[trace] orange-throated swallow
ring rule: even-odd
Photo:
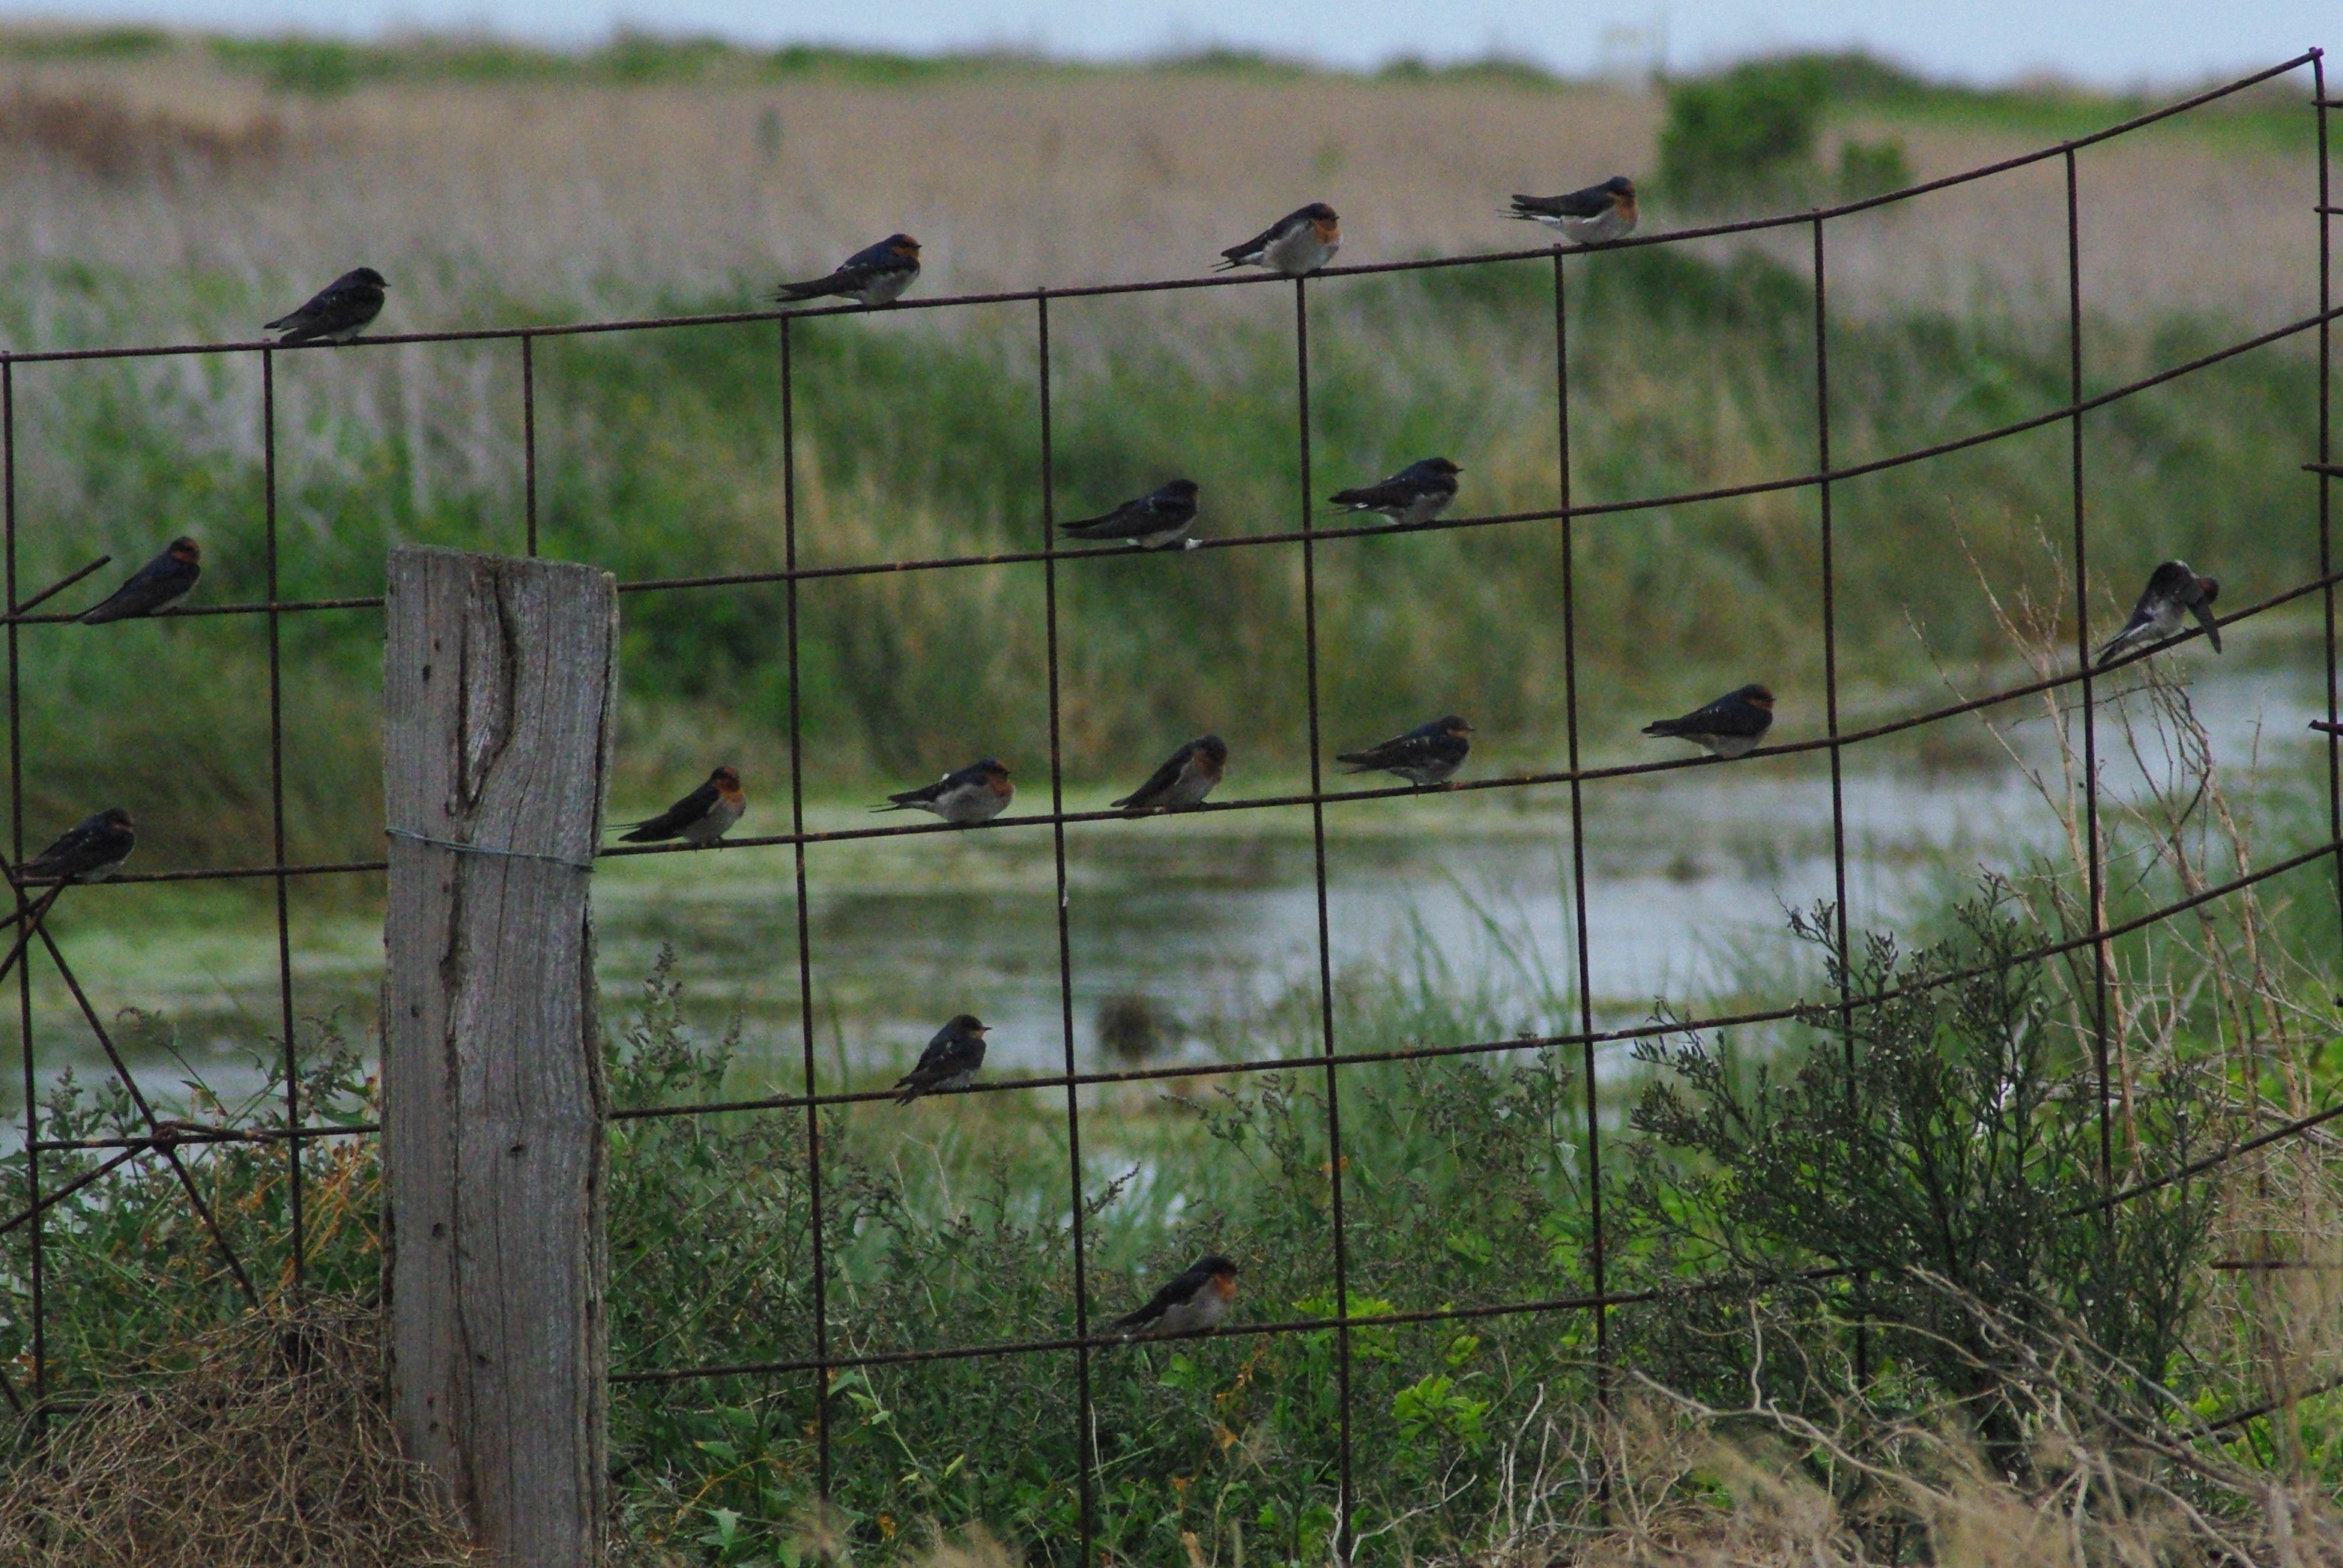
[[[347,344],[378,317],[385,306],[387,285],[380,273],[363,266],[339,276],[294,311],[265,325],[265,330],[282,331],[278,345],[294,346],[314,342]]]
[[[1218,1253],[1207,1255],[1161,1288],[1144,1306],[1114,1321],[1109,1327],[1134,1337],[1168,1335],[1213,1329],[1227,1316],[1237,1292],[1238,1266],[1230,1259]]]
[[[1131,794],[1111,803],[1131,817],[1155,810],[1192,806],[1201,802],[1223,778],[1228,750],[1224,740],[1210,733],[1183,744]]]
[[[50,881],[63,883],[86,883],[105,880],[117,872],[135,849],[136,838],[132,818],[126,809],[116,807],[93,813],[17,868],[18,881]]]
[[[1764,684],[1750,683],[1681,718],[1653,721],[1641,732],[1647,737],[1681,739],[1699,746],[1715,756],[1727,759],[1744,757],[1756,747],[1774,721],[1775,697]]]
[[[899,233],[854,254],[831,273],[820,278],[781,285],[772,297],[777,303],[789,304],[830,297],[846,297],[869,307],[896,301],[917,277],[920,269],[920,246],[910,235]]]
[[[1015,794],[1009,769],[996,759],[986,759],[946,774],[935,784],[888,796],[888,803],[871,808],[875,812],[915,809],[929,811],[950,822],[967,826],[990,821],[1004,810]]]
[[[2199,576],[2187,562],[2175,559],[2157,567],[2124,628],[2098,652],[2096,663],[2103,666],[2125,650],[2169,639],[2181,630],[2184,615],[2192,615],[2205,630],[2216,654],[2221,651],[2220,630],[2211,608],[2217,597],[2219,584],[2211,578]]]
[[[1336,756],[1338,761],[1351,765],[1350,773],[1386,770],[1421,788],[1443,782],[1453,777],[1469,753],[1471,728],[1461,716],[1449,714],[1373,747]]]
[[[1512,210],[1503,216],[1554,227],[1573,243],[1588,246],[1623,237],[1634,230],[1639,216],[1634,183],[1622,175],[1592,186],[1550,197],[1513,195]]]
[[[971,1014],[955,1016],[933,1036],[915,1067],[894,1085],[896,1104],[901,1105],[933,1091],[966,1085],[981,1067],[985,1056],[988,1028]]]
[[[1186,478],[1173,478],[1145,496],[1122,503],[1107,513],[1060,526],[1059,532],[1086,541],[1127,541],[1142,548],[1160,549],[1182,542],[1193,526],[1198,513],[1199,485]]]
[[[184,536],[173,540],[161,554],[151,559],[105,600],[81,614],[79,621],[92,625],[158,615],[176,608],[190,595],[200,576],[200,549],[196,540]]]
[[[737,770],[729,765],[714,769],[705,782],[657,817],[627,826],[632,829],[622,836],[623,842],[648,843],[680,839],[695,846],[705,847],[718,841],[742,817],[747,804]]]
[[[1301,276],[1323,267],[1338,251],[1342,238],[1338,215],[1324,202],[1313,202],[1284,216],[1247,242],[1225,249],[1214,270],[1227,270],[1244,266],[1257,266],[1287,276]]]
[[[1458,491],[1459,467],[1445,457],[1434,457],[1416,462],[1376,484],[1342,490],[1329,498],[1333,505],[1350,511],[1380,513],[1394,523],[1412,524],[1430,521],[1452,502]]]

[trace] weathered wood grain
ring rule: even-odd
[[[407,1453],[442,1474],[480,1545],[525,1568],[563,1568],[598,1562],[607,1502],[603,1085],[595,988],[588,866],[600,836],[617,662],[617,605],[613,579],[591,568],[402,546],[389,560],[385,701],[389,879],[383,1025],[385,1295],[389,1315],[388,1371],[396,1426]],[[488,852],[468,852],[402,836],[400,830]]]

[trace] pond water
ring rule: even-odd
[[[907,1064],[942,1018],[969,1010],[991,1024],[992,1066],[1055,1071],[1063,1053],[1053,853],[1046,827],[816,847],[808,856],[815,1055],[820,1086]],[[1274,1053],[1247,1030],[1282,993],[1314,983],[1319,957],[1310,818],[1302,808],[1077,826],[1068,830],[1068,915],[1075,1059],[1082,1068],[1119,1066],[1101,1044],[1101,1016],[1149,1020],[1161,1031],[1159,1060]],[[1764,978],[1815,971],[1785,931],[1785,912],[1832,896],[1829,773],[1821,759],[1762,759],[1587,787],[1589,961],[1599,1020],[1619,1024],[1647,1017],[1656,996],[1693,1008]],[[1569,1028],[1574,980],[1568,790],[1545,788],[1329,806],[1327,812],[1329,940],[1337,974],[1376,964],[1440,964],[1513,1028]],[[795,1089],[803,1082],[794,886],[786,848],[605,861],[594,879],[606,1018],[624,1021],[661,946],[674,948],[693,1025],[714,1034],[739,1020],[741,1090]],[[164,1014],[169,1031],[120,1030],[140,1080],[171,1099],[190,1073],[231,1094],[259,1084],[253,1055],[277,1029],[274,929],[247,901],[235,917],[156,925],[95,925],[103,905],[57,929],[102,1017],[133,1007]],[[1857,927],[1893,923],[1960,878],[2058,848],[2058,820],[2017,769],[1995,762],[1981,745],[1949,770],[1916,751],[1889,753],[1845,779],[1850,912]],[[2242,765],[2258,745],[2274,771],[2299,778],[2318,749],[2300,726],[2320,695],[2300,665],[2224,668],[2197,691],[2220,757]],[[338,1012],[348,1037],[370,1053],[380,958],[378,908],[363,898],[296,919],[296,1009],[304,1019]],[[46,964],[35,967],[36,1073],[102,1073],[105,1061]],[[2049,756],[2047,724],[2037,717],[2014,732],[2029,759]],[[811,810],[816,829],[865,822],[858,803]],[[2116,762],[2110,787],[2135,788],[2137,771]]]

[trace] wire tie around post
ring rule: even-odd
[[[445,849],[460,853],[545,861],[588,873],[594,869],[591,861],[582,861],[558,855],[464,843],[433,837],[398,827],[387,827],[385,830],[387,836]]]

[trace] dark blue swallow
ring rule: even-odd
[[[1681,739],[1699,746],[1715,756],[1729,759],[1744,757],[1755,748],[1774,721],[1775,697],[1764,685],[1752,682],[1681,718],[1654,721],[1641,732],[1647,737]]]
[[[378,317],[385,306],[387,285],[379,272],[363,266],[341,276],[293,312],[266,324],[264,330],[282,330],[278,344],[290,346],[313,342],[348,343]]]
[[[1417,461],[1377,484],[1342,490],[1330,498],[1332,504],[1350,511],[1380,513],[1394,523],[1412,524],[1430,521],[1451,503],[1457,493],[1460,467],[1445,457],[1436,457]]]
[[[1256,266],[1289,276],[1301,276],[1324,266],[1339,249],[1342,239],[1338,215],[1324,202],[1313,202],[1290,214],[1244,243],[1225,249],[1213,270],[1227,270],[1244,266]]]
[[[79,616],[80,623],[92,625],[158,615],[175,608],[189,596],[201,575],[199,546],[192,538],[183,537],[174,539],[162,553],[150,560],[106,599]]]
[[[885,306],[900,297],[920,272],[920,246],[910,235],[898,233],[850,256],[838,269],[821,278],[782,285],[772,297],[777,303],[793,303],[830,297],[846,297],[867,307]]]
[[[990,821],[1004,810],[1015,794],[1009,769],[996,759],[986,759],[947,774],[934,784],[889,796],[887,804],[871,808],[875,812],[913,809],[929,811],[950,822],[967,826]]]
[[[896,1104],[904,1104],[935,1091],[961,1087],[970,1081],[981,1066],[985,1056],[987,1027],[972,1015],[963,1014],[954,1017],[933,1036],[914,1069],[895,1084]]]
[[[728,765],[716,768],[702,784],[659,816],[628,826],[632,830],[623,834],[621,841],[645,843],[680,839],[701,848],[718,841],[745,813],[746,801],[736,769]]]
[[[1115,1320],[1109,1327],[1134,1337],[1170,1335],[1213,1329],[1225,1319],[1235,1298],[1240,1270],[1229,1258],[1216,1253],[1206,1256],[1161,1288],[1143,1307]]]
[[[2096,663],[2104,665],[2127,649],[2167,640],[2181,631],[2184,615],[2192,615],[2205,630],[2217,655],[2221,649],[2219,628],[2211,608],[2218,595],[2217,580],[2198,575],[2186,561],[2169,560],[2157,567],[2125,628],[2099,651]]]
[[[1350,773],[1386,770],[1419,787],[1444,782],[1453,776],[1469,754],[1471,728],[1463,718],[1452,713],[1372,748],[1351,753],[1338,754],[1337,761],[1352,765]]]
[[[1060,532],[1082,540],[1127,540],[1145,549],[1163,548],[1183,540],[1194,524],[1198,510],[1199,486],[1190,479],[1175,478],[1143,497],[1123,503],[1108,513],[1060,526]]]
[[[130,812],[118,807],[91,814],[16,869],[19,881],[93,882],[106,880],[118,870],[135,849],[136,836]]]
[[[1508,217],[1535,222],[1556,229],[1567,239],[1578,245],[1593,245],[1623,237],[1634,230],[1639,216],[1635,186],[1631,179],[1621,175],[1601,184],[1548,198],[1515,194]]]
[[[1133,817],[1149,811],[1187,807],[1200,803],[1223,778],[1228,750],[1224,740],[1210,733],[1183,745],[1130,795],[1111,803]]]

